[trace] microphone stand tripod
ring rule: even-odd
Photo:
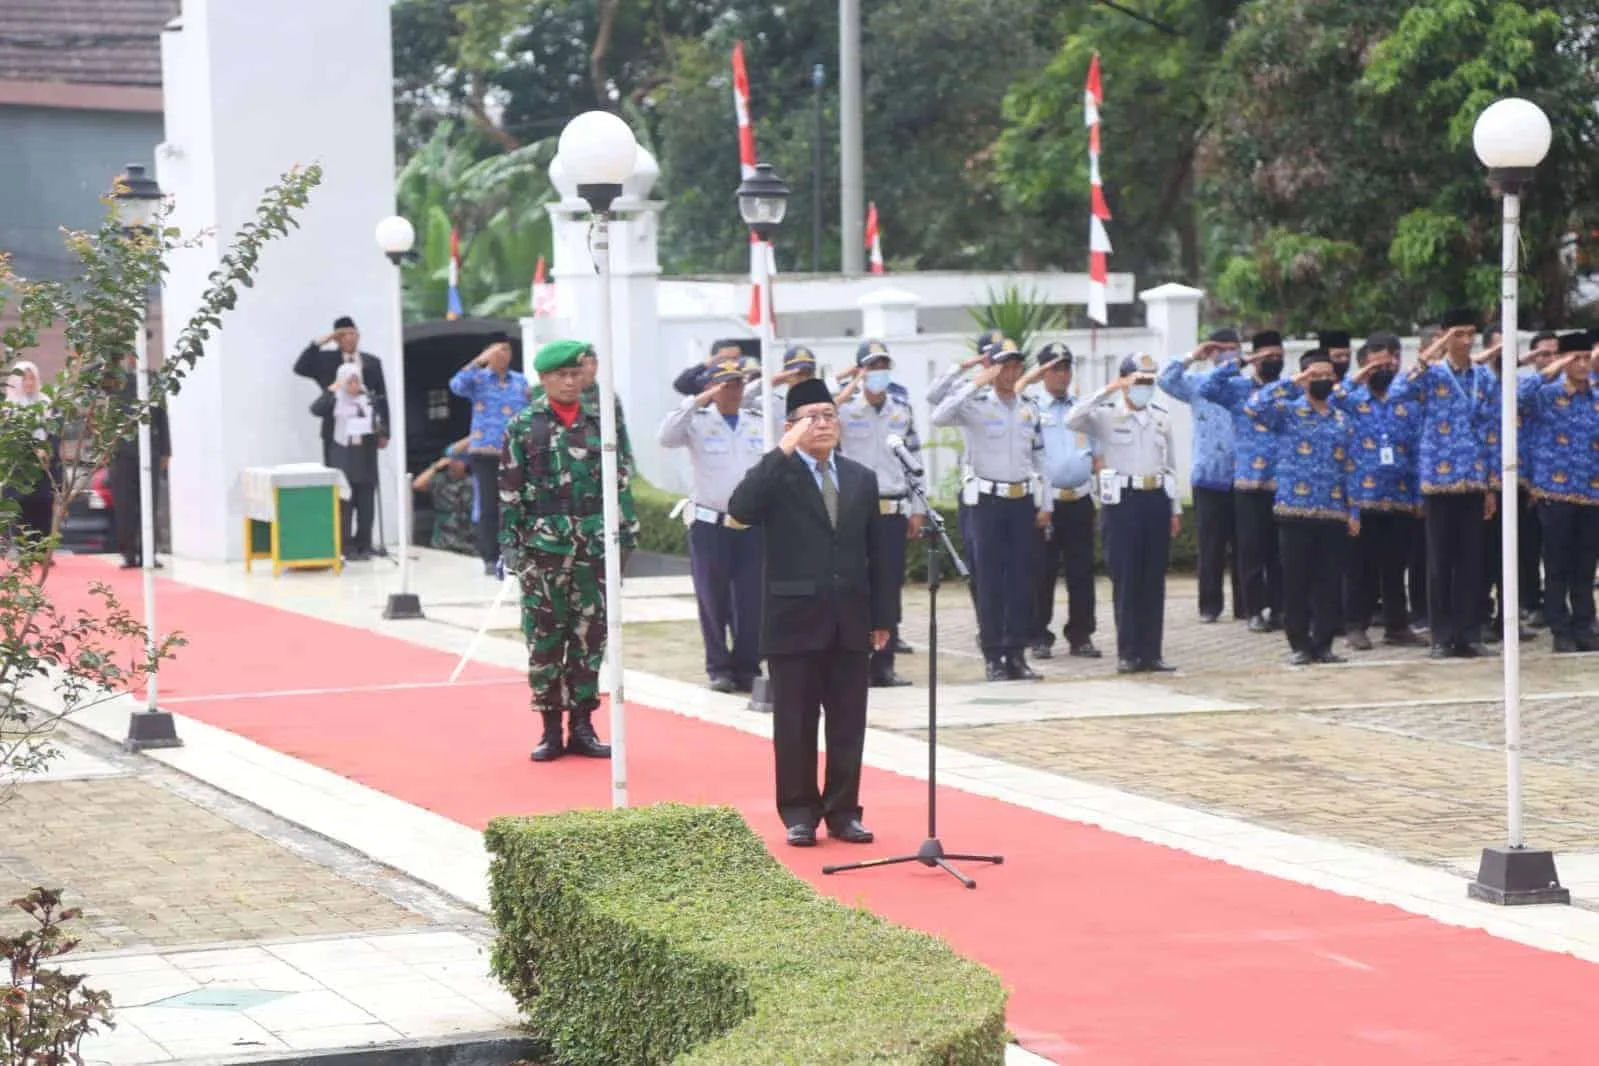
[[[927,518],[919,536],[927,545],[927,587],[929,595],[929,627],[927,657],[929,669],[928,694],[928,836],[913,855],[880,858],[823,867],[824,874],[917,862],[927,867],[944,869],[969,889],[977,888],[977,882],[950,863],[954,861],[1002,864],[1003,856],[946,852],[937,834],[937,656],[938,652],[937,595],[941,583],[942,553],[950,560],[959,576],[966,577],[969,572],[951,542],[938,512],[930,504],[917,474],[907,464],[907,483],[909,496],[922,504]]]
[[[385,526],[382,501],[382,479],[379,475],[375,488],[376,537],[377,543],[371,554],[375,558],[383,559],[396,566],[400,566],[400,560],[389,553],[386,547],[384,530]],[[384,400],[384,394],[374,394],[374,403]],[[386,425],[381,428],[385,434],[389,431]],[[391,446],[395,446],[397,442],[391,441]],[[403,442],[398,442],[399,446],[403,447]]]

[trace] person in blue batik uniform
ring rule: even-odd
[[[1541,424],[1530,416],[1528,401],[1543,381],[1542,373],[1559,355],[1560,337],[1552,331],[1541,331],[1533,336],[1530,350],[1523,358],[1523,367],[1518,380],[1518,453],[1519,475],[1518,498],[1518,570],[1524,622],[1532,629],[1546,628],[1543,605],[1542,534],[1537,500],[1532,491],[1532,471],[1535,453],[1532,441],[1541,430]]]
[[[1282,336],[1272,330],[1256,333],[1251,342],[1252,353],[1244,362],[1221,365],[1199,383],[1198,396],[1229,411],[1233,419],[1234,468],[1233,493],[1235,508],[1237,557],[1250,632],[1268,633],[1279,626],[1282,605],[1281,570],[1273,513],[1275,478],[1276,442],[1268,428],[1244,414],[1243,408],[1258,389],[1279,379],[1283,366]]]
[[[1502,357],[1501,330],[1492,326],[1485,334],[1483,348],[1472,360],[1489,370],[1494,384],[1490,408],[1484,411],[1484,440],[1487,446],[1486,460],[1490,489],[1496,493],[1503,504],[1506,500],[1502,480],[1503,452],[1500,443],[1501,424],[1500,411]],[[1505,605],[1503,601],[1502,532],[1498,515],[1484,523],[1483,576],[1479,614],[1484,619],[1483,640],[1485,644],[1499,644],[1502,638]],[[1525,614],[1526,594],[1524,589],[1519,594],[1522,603],[1515,606],[1519,640],[1528,642],[1535,636],[1521,619]],[[1528,457],[1525,442],[1518,431],[1518,472]],[[1519,373],[1516,384],[1518,395],[1525,381]],[[1523,420],[1518,412],[1518,430],[1524,428]]]
[[[450,392],[471,402],[472,412],[468,449],[474,478],[477,519],[477,545],[486,573],[496,573],[500,552],[500,532],[499,483],[502,446],[508,421],[529,405],[531,386],[524,375],[510,368],[513,351],[510,337],[501,333],[494,335],[484,351],[454,374],[449,383]]]
[[[1561,337],[1561,347],[1569,349],[1543,371],[1552,381],[1540,382],[1520,404],[1527,420],[1538,427],[1533,436],[1533,493],[1537,498],[1542,528],[1546,585],[1544,610],[1556,653],[1599,651],[1599,636],[1595,632],[1594,582],[1599,556],[1599,393],[1591,383],[1595,339],[1585,333]]]
[[[1291,665],[1344,662],[1331,650],[1333,638],[1342,630],[1342,579],[1351,536],[1360,535],[1360,512],[1350,501],[1348,487],[1354,470],[1352,421],[1331,403],[1337,377],[1330,357],[1319,348],[1302,355],[1300,374],[1290,381],[1279,381],[1261,389],[1244,405],[1251,418],[1267,426],[1277,442],[1276,489],[1273,497],[1283,563],[1284,627],[1291,649]]]
[[[1224,575],[1230,571],[1233,614],[1238,620],[1248,617],[1244,607],[1237,554],[1235,530],[1233,417],[1227,409],[1198,395],[1199,384],[1218,367],[1237,359],[1240,349],[1239,334],[1233,329],[1218,330],[1188,355],[1173,358],[1157,377],[1157,387],[1174,398],[1190,405],[1193,418],[1190,483],[1196,515],[1198,606],[1201,623],[1215,623],[1224,609],[1223,591]]]
[[[1357,354],[1358,370],[1334,392],[1334,402],[1352,421],[1354,470],[1348,486],[1349,502],[1360,510],[1360,533],[1354,546],[1349,599],[1346,603],[1346,641],[1355,650],[1371,650],[1367,629],[1375,617],[1379,598],[1385,645],[1416,645],[1419,639],[1409,625],[1406,604],[1405,575],[1421,504],[1415,471],[1421,412],[1408,381],[1396,378],[1399,365],[1399,339],[1390,334],[1373,334]]]
[[[1481,642],[1483,520],[1496,514],[1497,499],[1490,490],[1486,436],[1497,390],[1492,372],[1470,360],[1477,327],[1471,310],[1454,310],[1443,317],[1442,332],[1409,374],[1424,412],[1417,464],[1426,525],[1428,565],[1428,611],[1432,640],[1431,658],[1474,658],[1492,653]]]

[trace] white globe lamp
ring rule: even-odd
[[[383,253],[396,262],[412,250],[415,240],[415,229],[408,220],[399,216],[390,216],[381,220],[375,228],[375,239],[378,246]]]
[[[559,137],[557,153],[565,176],[576,185],[579,196],[588,201],[595,212],[605,212],[621,193],[623,185],[634,172],[637,159],[638,145],[628,124],[615,114],[605,111],[589,111],[576,116],[565,127]]]
[[[1506,98],[1495,102],[1483,111],[1474,126],[1473,143],[1476,154],[1493,176],[1506,175],[1523,182],[1530,178],[1532,170],[1544,160],[1552,144],[1552,129],[1547,115],[1533,102],[1519,98]]]

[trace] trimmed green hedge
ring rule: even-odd
[[[639,550],[670,555],[687,554],[686,531],[680,517],[672,520],[670,513],[678,498],[645,482],[640,478],[633,481],[635,507],[641,524]],[[1181,532],[1171,546],[1170,567],[1173,572],[1192,572],[1197,566],[1196,516],[1191,506],[1185,510]],[[914,582],[926,581],[926,546],[919,543],[910,546],[907,558],[907,580]],[[953,505],[937,507],[958,551],[962,546],[955,509]],[[1096,536],[1096,572],[1104,573],[1102,536]],[[946,566],[946,577],[953,574]]]
[[[665,1063],[693,1066],[872,1063],[923,1066],[1000,1066],[1004,1060],[1006,992],[993,972],[958,956],[943,942],[824,898],[784,868],[732,808],[661,806],[496,819],[487,827],[493,917],[499,934],[493,953],[493,970],[520,1006],[529,1028],[565,1066],[626,1066]]]

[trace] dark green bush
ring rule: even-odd
[[[633,481],[635,504],[641,525],[639,549],[645,551],[673,555],[685,555],[687,551],[686,531],[680,516],[675,520],[669,515],[678,498],[639,479]],[[1190,506],[1185,512],[1181,531],[1171,544],[1170,569],[1175,572],[1193,572],[1197,559],[1196,518]],[[907,557],[907,580],[914,582],[926,581],[926,549],[923,543],[909,545]],[[939,507],[951,539],[959,551],[962,543],[956,518],[956,508],[952,505]],[[1096,534],[1096,572],[1105,574],[1102,537]],[[946,566],[946,577],[953,575],[953,570]]]
[[[494,820],[487,829],[493,917],[499,934],[493,954],[493,970],[520,1006],[529,1028],[566,1066],[759,1066],[869,1063],[926,1066],[998,1066],[1004,1061],[1006,992],[994,973],[957,955],[943,942],[824,898],[781,866],[733,809],[663,805]]]

